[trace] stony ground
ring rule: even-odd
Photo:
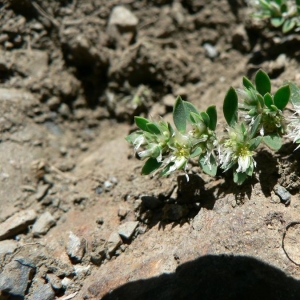
[[[251,19],[245,2],[241,0],[198,1],[180,0],[131,1],[71,0],[42,1],[38,0],[9,0],[0,4],[0,295],[0,299],[272,299],[300,299],[300,258],[299,251],[300,213],[298,152],[293,152],[294,146],[287,142],[277,154],[261,146],[256,156],[258,170],[253,178],[240,187],[234,185],[230,174],[219,172],[216,178],[210,178],[193,165],[189,166],[190,183],[179,173],[164,179],[140,175],[142,162],[137,159],[124,137],[134,129],[133,115],[171,118],[172,106],[178,94],[202,110],[216,103],[220,117],[218,131],[226,127],[221,115],[223,98],[229,86],[240,87],[243,75],[251,77],[262,67],[270,76],[275,88],[288,79],[300,85],[300,34],[284,35],[267,27],[267,23]]]

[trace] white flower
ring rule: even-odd
[[[136,151],[140,148],[140,146],[146,142],[146,139],[145,139],[144,135],[140,134],[142,135],[138,135],[136,139],[133,142],[135,152]]]
[[[221,165],[221,168],[224,169],[224,172],[231,168],[234,164],[238,164],[238,166],[236,170],[236,172],[240,173],[244,173],[248,171],[249,168],[253,169],[256,165],[256,163],[253,158],[253,152],[249,150],[247,145],[239,146],[238,146],[234,143],[230,143],[229,139],[226,144],[226,142],[220,147],[219,148],[219,161]]]
[[[296,106],[294,107],[295,111],[294,115],[299,115],[297,116],[293,116],[289,118],[290,120],[290,122],[288,126],[288,130],[289,132],[287,136],[288,137],[292,139],[295,144],[300,138],[300,120],[299,116],[300,112],[300,106]],[[300,145],[295,149],[295,150],[299,148],[300,146]]]
[[[157,158],[157,161],[160,162],[162,157],[161,148],[156,144],[149,144],[149,148],[145,150],[138,153],[139,157],[144,158],[149,157],[153,157]]]
[[[239,156],[238,159],[238,167],[236,171],[236,172],[240,172],[242,173],[246,172],[250,164],[250,157],[248,156]]]
[[[262,126],[260,130],[260,135],[263,136],[264,136],[264,127]]]

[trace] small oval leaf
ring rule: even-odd
[[[208,159],[204,156],[206,155],[201,155],[199,159],[199,164],[203,171],[207,174],[211,176],[215,176],[217,172],[217,166],[218,166],[214,156],[211,154],[209,158],[209,161],[206,160]]]
[[[293,105],[296,106],[300,106],[300,88],[297,87],[294,83],[290,82],[289,83],[289,84],[291,92],[290,100]]]
[[[238,108],[238,97],[236,92],[234,88],[232,86],[228,91],[225,97],[223,104],[223,112],[225,119],[227,122],[229,126],[233,127],[237,122],[238,116],[237,112]]]
[[[270,93],[266,93],[264,96],[264,101],[265,105],[269,108],[271,108],[271,105],[274,105],[273,100],[273,99]]]
[[[269,76],[264,72],[265,71],[260,70],[256,73],[255,79],[256,89],[263,97],[266,93],[270,93],[271,91],[271,84]]]
[[[250,89],[255,89],[254,85],[253,84],[248,78],[244,76],[243,79],[243,84],[245,88],[249,89],[252,88]]]
[[[261,114],[257,116],[254,121],[251,127],[250,134],[250,138],[256,137],[255,136],[257,133],[259,127],[261,123],[262,114],[261,116]]]
[[[286,106],[288,103],[290,99],[291,93],[290,87],[289,85],[285,85],[278,89],[274,95],[274,103],[277,108],[281,110],[283,110]]]
[[[208,115],[210,119],[210,122],[208,127],[212,130],[214,131],[216,129],[217,121],[217,113],[216,106],[211,106],[207,108],[206,112]]]
[[[255,138],[251,140],[250,141],[249,146],[249,150],[252,151],[254,151],[259,145],[262,139],[262,137],[260,136]]]
[[[161,166],[162,162],[157,162],[156,158],[152,158],[151,156],[145,163],[141,171],[142,175],[147,175],[153,172],[159,168]]]
[[[152,123],[149,123],[145,126],[147,126],[149,132],[155,134],[159,134],[161,133],[159,129],[156,124]]]
[[[281,137],[275,134],[271,134],[263,137],[263,142],[271,149],[275,151],[277,151],[281,148],[282,144],[282,142]]]
[[[294,19],[287,19],[284,23],[282,28],[282,32],[285,33],[289,32],[290,31],[295,27],[296,23]]]
[[[284,18],[280,17],[275,17],[271,19],[271,22],[272,26],[273,26],[277,28],[281,26],[284,22]]]
[[[198,114],[199,114],[198,110],[196,108],[192,103],[185,101],[183,101],[184,108],[186,117],[186,121],[187,120],[191,123],[193,123],[193,120],[191,120],[191,112]]]
[[[205,125],[208,127],[210,123],[210,119],[208,114],[205,112],[200,112],[200,116],[201,116],[203,120]]]
[[[147,127],[147,125],[150,121],[149,120],[142,117],[136,116],[135,115],[134,119],[137,126],[144,131],[150,132],[149,131]]]
[[[176,99],[176,100],[173,111],[173,117],[174,123],[177,129],[182,133],[184,133],[186,130],[186,116],[185,109],[183,101],[179,95]]]

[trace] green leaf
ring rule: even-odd
[[[259,103],[261,108],[263,108],[265,104],[264,99],[262,95],[258,94],[257,97]]]
[[[157,162],[156,158],[152,158],[151,156],[145,163],[141,171],[142,175],[147,175],[153,172],[159,168],[161,166],[162,162]]]
[[[263,142],[271,149],[275,151],[277,151],[281,148],[282,144],[282,142],[281,137],[275,134],[271,134],[263,137]]]
[[[213,176],[215,176],[217,172],[217,163],[213,155],[211,154],[209,159],[209,163],[207,162],[205,162],[205,155],[200,156],[199,160],[199,164],[203,171],[207,174]]]
[[[141,133],[136,132],[132,132],[132,133],[128,135],[125,139],[128,143],[133,144],[136,139],[140,136],[141,136]]]
[[[266,93],[264,96],[264,101],[265,105],[269,108],[271,108],[271,105],[275,104],[273,103],[273,99],[270,93]]]
[[[255,79],[256,89],[263,97],[266,93],[270,93],[271,91],[271,84],[269,76],[264,72],[265,71],[260,70],[256,73]]]
[[[262,116],[261,114],[259,115],[255,118],[254,122],[251,127],[250,134],[250,138],[253,138],[256,134],[260,125],[261,125],[261,120]]]
[[[286,106],[288,103],[290,99],[291,93],[290,87],[287,83],[287,85],[283,86],[278,89],[274,95],[274,103],[276,107],[282,111]]]
[[[243,84],[245,88],[250,89],[250,88],[255,90],[255,88],[253,84],[248,78],[244,76],[243,79]]]
[[[174,123],[179,132],[184,133],[185,133],[186,129],[186,115],[185,110],[184,103],[180,96],[179,95],[176,99],[176,100],[173,111],[173,117]]]
[[[255,138],[250,140],[249,146],[249,150],[252,151],[256,149],[259,145],[261,142],[262,138],[263,137],[259,136]]]
[[[200,116],[201,116],[203,120],[205,125],[208,127],[210,123],[210,119],[208,114],[205,112],[200,112]]]
[[[226,120],[229,126],[233,127],[237,122],[238,116],[237,112],[238,108],[238,97],[236,92],[234,88],[232,86],[228,91],[225,97],[223,104],[223,113]]]
[[[206,112],[208,115],[210,119],[210,122],[208,127],[212,130],[214,131],[216,129],[217,121],[217,113],[216,106],[211,106],[207,108]]]
[[[295,0],[296,2],[297,10],[299,16],[300,14],[300,0]]]
[[[290,31],[295,27],[296,23],[294,19],[287,19],[284,23],[282,28],[282,32],[285,33],[289,32]]]
[[[147,125],[150,121],[147,119],[142,117],[136,116],[135,115],[134,119],[137,126],[144,131],[145,131],[149,132],[149,128],[148,130]]]
[[[149,123],[145,126],[147,126],[149,132],[155,134],[161,134],[160,130],[159,129],[156,124],[152,123]]]
[[[294,83],[290,82],[289,83],[289,84],[291,92],[290,100],[293,105],[296,106],[300,106],[300,90]]]
[[[186,117],[186,121],[187,120],[191,123],[193,123],[191,119],[191,112],[198,114],[199,114],[198,110],[196,108],[192,103],[185,101],[183,101],[184,108]]]
[[[201,147],[196,147],[190,155],[190,158],[194,158],[198,156],[202,153],[202,151]]]
[[[250,165],[246,171],[247,172],[245,172],[247,176],[252,176],[254,169],[254,164],[250,164]]]
[[[239,185],[243,184],[244,182],[247,178],[247,174],[245,173],[238,172],[234,172],[233,175],[234,182]]]
[[[171,137],[172,136],[173,136],[175,132],[173,128],[169,122],[168,124],[168,129]]]
[[[252,108],[254,109],[250,109],[248,112],[249,117],[250,116],[254,116],[258,114],[257,113],[256,108]]]
[[[165,168],[162,168],[164,169],[160,172],[160,176],[166,176],[168,173],[170,169],[170,167],[174,165],[174,162],[169,163]]]
[[[273,17],[275,18],[271,18],[271,22],[272,26],[276,27],[277,28],[281,26],[284,22],[284,18],[280,17]]]

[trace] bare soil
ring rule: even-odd
[[[230,86],[240,87],[243,75],[251,77],[262,67],[270,76],[275,87],[288,80],[300,85],[300,35],[293,33],[287,36],[268,28],[267,23],[249,18],[249,10],[243,0],[198,1],[178,0],[133,1],[73,0],[42,1],[38,0],[10,0],[0,4],[0,270],[0,299],[240,299],[300,299],[300,257],[299,253],[300,187],[299,151],[293,152],[295,146],[287,142],[277,154],[261,146],[255,158],[258,165],[256,174],[242,186],[234,186],[231,174],[219,171],[215,179],[203,174],[199,168],[190,164],[190,183],[179,173],[164,179],[140,175],[142,164],[124,139],[134,128],[133,115],[171,119],[172,106],[178,94],[202,110],[215,103],[219,114],[218,131],[222,132],[226,126],[222,116],[222,99]],[[32,269],[25,292],[17,297],[9,288],[3,288],[5,280],[18,279],[8,266],[21,259],[29,262]],[[273,191],[278,184],[291,194],[291,203],[284,203]],[[113,20],[113,8],[121,5],[128,15]],[[52,291],[47,297],[43,290],[46,286]]]

